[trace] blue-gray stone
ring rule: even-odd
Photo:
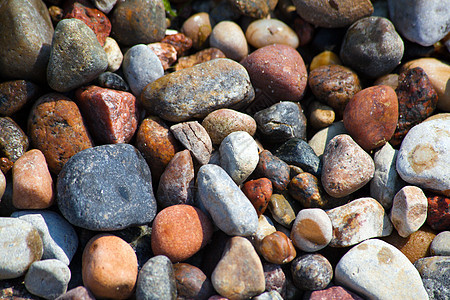
[[[432,257],[428,257],[422,258],[416,261],[414,265],[419,272],[423,282],[425,288],[428,294],[430,300],[445,300],[449,298],[450,292],[450,256],[436,256]]]
[[[162,255],[158,255],[148,260],[139,272],[136,287],[136,300],[157,300],[161,299],[174,300],[177,298],[177,292],[175,276],[172,264],[168,257]]]
[[[319,158],[309,144],[305,141],[299,138],[292,138],[280,146],[273,154],[288,164],[297,166],[305,171],[310,173],[317,177],[321,177],[321,162]]]
[[[59,174],[57,183],[58,207],[65,218],[72,224],[86,229],[100,231],[119,230],[130,226],[150,223],[154,219],[156,212],[156,200],[154,196],[150,170],[144,158],[134,146],[127,144],[116,144],[99,146],[81,151],[69,159]]]

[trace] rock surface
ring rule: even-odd
[[[177,291],[174,270],[171,262],[165,255],[157,255],[148,260],[139,272],[136,288],[136,299],[141,300],[162,299],[175,300],[177,296]]]

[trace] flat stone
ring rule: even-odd
[[[191,39],[193,48],[198,50],[206,47],[208,43],[208,39],[212,31],[211,19],[208,13],[204,12],[200,12],[190,16],[183,24],[181,28],[181,32],[187,37]]]
[[[430,251],[431,255],[444,256],[450,256],[450,231],[442,231],[434,238],[430,246]]]
[[[259,246],[259,252],[264,258],[267,262],[279,264],[286,264],[292,261],[296,256],[296,251],[292,242],[288,236],[280,231],[276,231],[266,236],[261,242]]]
[[[74,300],[78,299],[89,300],[95,300],[94,296],[86,287],[82,286],[78,286],[78,287],[72,289],[61,295],[57,298],[55,299],[60,300]]]
[[[176,65],[175,66],[175,71],[179,71],[179,70],[188,68],[198,64],[212,60],[218,58],[226,58],[226,55],[220,50],[216,48],[209,48],[205,49],[188,56],[184,56],[179,58]]]
[[[325,257],[320,254],[307,254],[297,258],[292,262],[291,267],[291,271],[294,283],[297,287],[303,290],[308,290],[312,291],[317,290],[321,290],[328,286],[333,276],[333,269],[329,261]]]
[[[258,225],[258,218],[255,209],[247,198],[227,173],[219,166],[209,164],[201,167],[197,175],[197,183],[200,201],[211,216],[215,224],[228,235],[234,235],[249,236],[256,232]]]
[[[116,144],[99,146],[84,150],[70,159],[64,166],[58,177],[57,187],[58,193],[58,207],[65,218],[73,225],[91,230],[104,231],[122,229],[134,225],[141,225],[152,221],[156,213],[156,201],[153,194],[151,175],[150,170],[144,159],[136,148],[128,144]]]
[[[14,120],[9,117],[0,117],[0,155],[5,157],[13,162],[17,161],[27,150],[29,146],[29,141],[27,136],[20,127]]]
[[[430,299],[445,299],[450,293],[450,280],[449,276],[450,270],[450,256],[436,256],[434,257],[428,257],[420,259],[414,263],[414,265],[422,278],[423,283],[426,290]]]
[[[256,165],[255,173],[261,177],[268,178],[272,183],[273,189],[277,191],[282,191],[286,189],[289,182],[289,166],[283,161],[277,157],[267,150],[264,150],[259,153],[259,159],[257,167]]]
[[[118,70],[121,66],[123,61],[123,54],[119,46],[116,41],[112,38],[111,37],[107,37],[103,46],[103,48],[107,56],[108,65],[107,70],[107,71],[114,72]]]
[[[247,28],[245,35],[249,44],[256,48],[262,48],[262,47],[274,44],[283,44],[291,47],[295,49],[299,46],[299,38],[294,30],[290,28],[287,24],[277,19],[271,19],[258,19],[253,21]]]
[[[329,244],[333,236],[332,229],[333,229],[331,221],[327,214],[322,209],[314,208],[304,209],[299,212],[292,227],[290,236],[295,246],[303,251],[310,252],[315,252],[324,248]]]
[[[203,272],[202,270],[192,265],[185,263],[178,263],[173,265],[175,279],[176,281],[177,293],[177,297],[184,298],[192,298],[202,300],[206,300],[215,293],[214,289],[210,280]]]
[[[100,87],[128,92],[130,89],[126,81],[119,75],[115,73],[109,72],[105,72],[101,74],[100,74],[96,81],[96,82]]]
[[[215,25],[212,31],[209,40],[211,48],[212,47],[220,49],[228,58],[238,61],[240,61],[248,55],[248,47],[246,37],[243,32],[239,25],[231,21],[222,21]]]
[[[148,260],[142,268],[139,273],[136,286],[136,299],[139,300],[162,299],[175,300],[177,297],[177,288],[173,266],[170,260],[165,256],[161,255],[157,255]]]
[[[10,116],[14,114],[24,107],[28,103],[35,101],[41,94],[41,87],[36,84],[26,80],[15,80],[11,81],[7,81],[0,83],[0,116]]]
[[[285,227],[290,228],[296,217],[296,209],[294,211],[295,205],[292,203],[281,194],[272,194],[268,206],[270,212],[275,221]]]
[[[299,167],[303,170],[312,174],[319,177],[322,170],[322,166],[320,160],[313,150],[306,141],[299,138],[292,138],[280,146],[274,153],[275,157],[276,156],[288,164],[294,165]]]
[[[398,297],[402,299],[429,299],[421,279],[419,273],[404,255],[394,247],[387,243],[377,239],[371,239],[353,247],[341,258],[336,267],[335,272],[336,281],[344,286],[357,292],[364,297],[378,299],[392,299]]]
[[[202,165],[206,164],[210,161],[211,155],[213,149],[211,140],[205,128],[201,124],[196,121],[189,122],[179,123],[170,127],[171,130],[176,139],[179,140],[182,145],[191,152],[198,162]]]
[[[428,208],[427,225],[428,223],[432,229],[436,230],[447,230],[450,225],[450,197],[448,197],[437,195],[431,195],[427,197],[428,201]]]

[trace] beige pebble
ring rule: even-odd
[[[196,49],[201,49],[206,47],[208,38],[212,32],[212,28],[210,20],[209,14],[205,12],[200,12],[189,17],[183,24],[181,30],[182,33],[192,40],[193,46]]]
[[[223,21],[215,25],[210,36],[210,46],[220,49],[226,56],[226,57],[234,60],[239,61],[246,57],[248,54],[248,47],[246,38],[240,26],[232,21]]]
[[[307,209],[304,209],[299,212],[293,225],[291,231],[291,238],[295,246],[303,251],[310,252],[314,252],[324,248],[329,244],[333,236],[332,229],[332,224],[330,219],[324,210],[317,208],[311,208]]]
[[[313,101],[309,106],[309,119],[310,125],[317,129],[321,129],[329,126],[334,122],[335,118],[335,113],[332,107],[329,106],[321,103],[317,101]]]
[[[385,85],[389,86],[395,90],[398,86],[398,79],[399,75],[397,74],[386,74],[388,75],[384,75],[376,80],[374,83],[374,85]]]
[[[333,64],[336,64],[341,65],[342,63],[338,55],[333,52],[327,50],[320,53],[313,58],[310,64],[310,71],[311,71],[321,66]]]
[[[108,64],[107,71],[113,72],[117,71],[120,67],[122,63],[123,59],[123,55],[120,48],[118,44],[113,38],[109,37],[107,37],[104,45],[103,48],[105,50],[107,57]]]
[[[282,44],[290,46],[293,48],[297,48],[299,45],[299,40],[297,34],[286,24],[279,20],[275,19],[260,19],[252,22],[248,27],[245,34],[245,35],[249,44],[256,48],[262,48],[262,47],[274,44]]]

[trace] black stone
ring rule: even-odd
[[[312,149],[307,142],[299,138],[292,138],[279,147],[273,154],[288,164],[297,166],[305,171],[310,173],[319,178],[321,174],[321,170],[322,166],[321,162],[319,158]]]
[[[118,90],[123,91],[129,91],[129,87],[125,80],[119,75],[115,73],[109,72],[103,72],[97,79],[97,83],[100,87]]]

